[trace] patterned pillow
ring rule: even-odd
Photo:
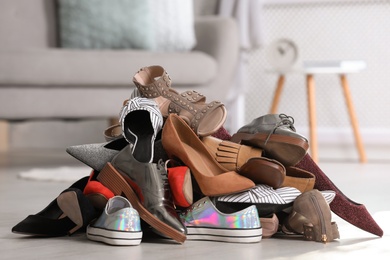
[[[194,28],[193,5],[192,0],[109,0],[58,0],[58,5],[60,46],[64,48],[87,49],[141,49],[157,51],[187,51],[192,49],[196,42]]]

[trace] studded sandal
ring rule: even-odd
[[[133,78],[134,83],[143,97],[155,99],[159,106],[162,114],[165,116],[172,113],[177,114],[185,121],[198,136],[206,136],[211,135],[221,128],[225,121],[226,120],[227,112],[224,104],[219,101],[213,101],[209,103],[204,103],[205,97],[196,92],[187,92],[180,94],[171,87],[171,79],[162,66],[148,66],[140,69]]]

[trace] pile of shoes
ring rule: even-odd
[[[315,177],[312,173],[295,166],[306,154],[309,147],[308,140],[296,132],[293,118],[283,114],[272,114],[261,116],[238,130],[231,138],[223,127],[228,112],[220,101],[206,101],[206,97],[195,91],[177,92],[171,86],[171,79],[162,66],[141,67],[132,80],[137,87],[119,109],[119,122],[104,131],[106,143],[71,146],[66,149],[70,155],[91,167],[91,173],[66,189],[42,211],[25,219],[12,228],[13,233],[42,236],[62,236],[81,231],[86,233],[88,239],[114,245],[140,245],[144,226],[150,227],[155,234],[182,243],[186,240],[204,240],[243,243],[255,243],[274,235],[299,236],[309,241],[329,242],[339,238],[337,225],[331,219],[330,204],[337,194],[333,190],[314,190]]]

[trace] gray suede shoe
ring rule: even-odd
[[[268,114],[255,119],[249,124],[242,127],[232,136],[231,141],[262,148],[264,152],[263,156],[278,160],[281,163],[286,166],[293,166],[299,162],[306,154],[309,147],[308,140],[303,136],[297,133],[294,124],[294,119],[290,116],[283,114]]]

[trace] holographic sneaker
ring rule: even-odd
[[[135,210],[127,199],[121,196],[115,196],[109,199],[103,212],[100,217],[88,225],[87,230],[87,238],[91,240],[102,242],[112,245],[139,245],[142,238],[142,233],[140,223],[140,218],[138,212]]]
[[[250,206],[240,211],[229,214],[220,212],[213,204],[209,197],[204,197],[195,203],[185,211],[178,215],[187,229],[187,240],[202,240],[226,242],[245,243],[251,243],[260,242],[262,238],[262,229],[258,215],[257,208],[253,205]]]

